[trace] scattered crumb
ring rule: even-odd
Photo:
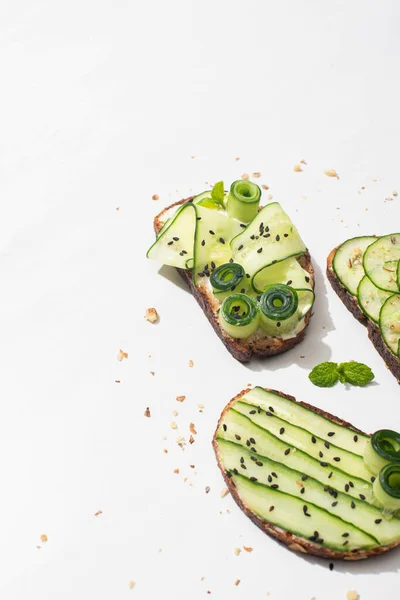
[[[155,308],[149,308],[146,310],[145,317],[150,323],[156,323],[159,317],[157,312]]]
[[[163,452],[166,454],[168,453],[168,449],[164,448]]]
[[[209,590],[207,590],[207,594],[211,594],[211,591]]]
[[[220,497],[223,498],[227,495],[229,494],[229,492],[228,487],[227,489],[226,487],[221,490]]]
[[[119,211],[120,209],[120,207],[116,207],[116,210]]]
[[[251,553],[253,550],[253,549],[254,548],[250,547],[243,546],[244,550],[247,552]]]
[[[317,600],[315,596],[314,596],[310,599],[313,600]]]
[[[234,553],[236,556],[240,555],[241,551],[241,548],[238,548],[238,547],[234,549]]]
[[[177,429],[177,425],[175,421],[172,421],[170,425],[171,428],[173,429]]]
[[[329,177],[333,177],[339,179],[339,175],[337,173],[334,169],[328,169],[330,170],[325,170],[324,173],[326,175]]]
[[[155,372],[154,371],[150,371],[151,375],[154,376],[155,374]]]
[[[134,588],[136,584],[135,582],[131,580],[129,583],[129,589],[133,589]]]
[[[264,184],[261,185],[262,189],[267,190],[269,189],[269,186]]]
[[[203,575],[201,578],[201,580],[202,582],[205,578]]]
[[[241,175],[241,179],[246,180],[249,178],[249,175],[245,173]]]
[[[44,543],[46,543],[48,540],[48,538],[46,534],[42,534],[40,537],[40,540]]]
[[[193,360],[189,360],[189,368],[193,368],[194,366],[194,362]]]
[[[236,586],[238,586],[240,582],[240,579],[237,579],[234,584]]]
[[[241,158],[237,157],[236,156],[235,161],[239,161],[240,159]]]
[[[197,435],[197,430],[196,432],[195,425],[192,423],[190,423],[190,432],[195,435]]]
[[[202,410],[203,408],[204,410],[204,405],[200,403],[196,405],[198,406],[197,407]]]
[[[306,165],[307,165],[307,163],[305,159],[303,159],[299,161],[301,162],[299,163]]]
[[[144,412],[144,416],[149,418],[151,417],[151,413],[149,408],[148,406]]]
[[[210,487],[208,486],[206,486],[205,491],[205,492],[207,495],[210,491]]]
[[[194,159],[196,158],[196,156],[192,156],[189,158]]]
[[[117,355],[117,359],[118,361],[122,361],[123,359],[127,359],[128,357],[128,353],[123,351],[124,350],[120,349]]]
[[[174,410],[172,412],[173,416],[178,416],[178,411]]]
[[[194,469],[195,467],[195,465],[193,464],[188,465],[190,466],[190,468]]]
[[[95,514],[94,512],[94,516],[96,517],[104,513],[103,512],[102,510],[98,510]]]
[[[272,200],[273,199],[273,195],[271,194],[272,193],[268,194],[268,200]]]
[[[184,450],[184,448],[186,445],[186,441],[184,437],[180,436],[179,436],[176,440],[177,443],[182,450]]]
[[[195,438],[191,435],[190,434],[189,443],[192,444],[195,442]]]
[[[350,590],[352,591],[348,591],[346,597],[347,600],[357,600],[359,599],[359,595],[358,594],[355,590]]]
[[[305,358],[305,355],[300,355],[300,358],[303,359]]]
[[[294,172],[302,172],[302,169],[300,164],[296,164],[293,169]]]
[[[177,396],[176,399],[178,402],[184,402],[184,401],[186,398],[186,396],[182,395],[183,396]]]
[[[152,200],[156,201],[157,200],[159,199],[159,195],[155,194],[152,196]]]
[[[259,172],[254,172],[253,174],[252,172],[252,177],[255,178],[259,178],[261,177],[261,173]]]
[[[115,383],[121,383],[121,380],[115,380]]]
[[[180,472],[179,468],[175,468],[173,472],[176,474],[179,474]]]
[[[39,545],[36,546],[37,549],[41,549],[41,546]]]

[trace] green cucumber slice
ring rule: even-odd
[[[306,248],[296,228],[278,202],[267,205],[259,211],[251,223],[230,242],[235,262],[242,264],[248,274],[254,276],[267,267],[292,256],[300,255],[305,252]]]
[[[261,195],[261,190],[258,185],[252,182],[244,180],[239,180],[232,183],[227,202],[227,211],[230,217],[234,218],[244,223],[248,223],[254,219],[258,211]]]
[[[391,511],[396,511],[400,510],[400,467],[399,463],[389,463],[380,472],[373,485],[373,491],[376,499],[382,507]]]
[[[209,275],[211,270],[229,261],[232,257],[232,253],[229,241],[237,234],[240,229],[240,224],[232,219],[225,213],[196,205],[197,223],[194,246],[194,260],[193,275],[195,284],[200,285]]]
[[[327,490],[321,482],[309,477],[303,480],[303,474],[267,457],[255,453],[237,443],[227,441],[222,438],[217,438],[219,456],[226,471],[233,473],[234,469],[247,478],[267,486],[278,484],[281,492],[291,495],[318,506],[346,522],[352,524],[374,538],[379,544],[390,544],[400,537],[400,519],[384,520],[377,523],[375,522],[383,517],[379,509],[360,499],[352,498],[356,509],[352,508],[351,501],[347,495],[339,491],[333,498],[331,487]],[[241,464],[245,465],[246,469],[241,468]],[[262,466],[255,464],[257,460]],[[331,505],[335,500],[335,506]],[[344,541],[349,536],[345,536]]]
[[[332,266],[337,277],[340,281],[352,295],[356,295],[359,283],[365,274],[363,264],[363,256],[366,250],[374,242],[378,239],[374,236],[364,236],[349,239],[339,246],[334,255]]]
[[[365,272],[377,287],[384,290],[394,292],[398,292],[399,288],[397,280],[398,276],[398,262],[400,259],[400,233],[394,233],[378,238],[374,243],[369,246],[364,255],[363,264]]]
[[[379,320],[379,325],[382,336],[386,344],[396,357],[400,358],[400,294],[393,294],[386,300],[381,309]]]
[[[219,316],[221,326],[227,334],[234,338],[241,339],[246,338],[253,334],[258,329],[259,319],[259,312],[254,300],[250,297],[240,293],[233,294],[225,299],[220,309]]]
[[[253,287],[257,293],[262,293],[266,286],[274,283],[285,284],[297,289],[312,289],[313,283],[311,275],[301,267],[299,263],[295,257],[290,257],[266,268],[258,272],[253,281]]]
[[[366,315],[372,320],[377,323],[379,322],[379,316],[381,308],[384,303],[391,294],[390,292],[386,292],[376,287],[366,274],[361,280],[358,286],[357,295],[358,304]]]
[[[315,295],[312,289],[297,289],[298,303],[297,310],[292,316],[285,320],[278,321],[268,318],[260,309],[260,325],[267,334],[271,336],[289,338],[291,333],[294,336],[298,330],[298,328],[304,317],[309,311],[314,303]]]
[[[193,241],[195,237],[196,223],[196,210],[192,203],[186,203],[179,208],[168,224],[165,224],[153,245],[149,248],[146,257],[162,262],[163,264],[185,269],[187,261],[193,257]]]
[[[397,284],[400,290],[400,260],[398,261],[397,270]]]

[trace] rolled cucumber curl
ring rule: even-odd
[[[264,330],[271,335],[277,335],[290,331],[295,325],[298,320],[297,312],[298,306],[298,295],[296,290],[284,284],[270,284],[265,289],[259,300],[259,304],[261,324]]]
[[[373,486],[373,491],[375,499],[382,507],[391,511],[395,511],[400,509],[400,463],[389,463],[379,472],[379,476],[375,480]]]
[[[227,212],[230,217],[238,220],[243,223],[248,223],[254,219],[258,211],[261,195],[261,190],[258,185],[247,180],[239,180],[232,183],[229,194],[227,204]]]
[[[241,293],[231,295],[225,298],[221,306],[219,313],[221,326],[225,332],[233,338],[242,339],[246,338],[253,334],[257,329],[259,324],[259,312],[253,299]]]
[[[245,272],[242,266],[236,263],[226,263],[221,265],[214,270],[210,278],[210,282],[214,292],[221,292],[234,291],[235,287],[238,286],[245,276]]]
[[[396,463],[400,465],[400,434],[392,430],[377,430],[367,442],[364,453],[364,461],[367,468],[373,475],[377,475],[388,463]]]

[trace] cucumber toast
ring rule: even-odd
[[[261,189],[250,181],[239,180],[232,184],[229,192],[225,191],[222,182],[217,183],[213,189],[171,205],[154,218],[156,239],[147,253],[147,257],[177,268],[223,343],[236,359],[243,362],[249,361],[253,355],[264,357],[279,354],[290,349],[303,339],[311,317],[311,311],[314,301],[314,272],[309,253],[296,228],[278,202],[272,202],[260,208]]]
[[[390,370],[400,383],[400,233],[380,237],[372,236],[356,237],[346,241],[330,253],[327,260],[327,276],[333,288],[345,305],[356,318],[367,327],[369,337]]]
[[[213,445],[220,470],[235,501],[248,517],[266,533],[287,545],[292,550],[323,557],[357,560],[383,553],[400,544],[400,434],[389,430],[378,431],[371,437],[339,418],[277,391],[257,387],[241,391],[223,410],[213,440]]]

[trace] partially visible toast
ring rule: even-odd
[[[269,336],[259,330],[246,339],[235,339],[230,336],[221,328],[217,312],[219,304],[211,292],[204,286],[197,286],[193,283],[191,270],[177,268],[178,272],[188,285],[193,295],[207,317],[215,332],[232,355],[241,362],[248,362],[253,356],[266,357],[283,353],[292,348],[304,339],[312,314],[310,310],[305,317],[305,327],[294,337],[284,340],[280,338]],[[191,197],[177,202],[162,210],[154,219],[154,229],[157,236],[167,217],[166,213],[173,208],[191,200]],[[308,250],[305,254],[297,258],[299,263],[309,274],[314,287],[314,270]]]
[[[242,501],[231,478],[227,474],[222,463],[219,453],[217,438],[218,430],[226,414],[232,405],[249,391],[250,387],[241,392],[226,405],[219,420],[212,442],[213,447],[217,460],[220,469],[230,493],[237,504],[246,515],[263,531],[287,546],[290,550],[301,553],[310,554],[324,558],[335,559],[343,559],[349,561],[357,561],[382,554],[394,548],[400,544],[400,540],[387,545],[377,546],[370,549],[359,549],[346,552],[333,550],[298,536],[267,521],[250,510]],[[338,424],[353,430],[356,433],[365,433],[353,425],[329,413],[307,403],[297,401],[294,397],[275,390],[264,388],[265,389],[299,404],[316,413]]]
[[[337,277],[333,268],[333,259],[338,248],[334,248],[327,257],[327,277],[333,288],[336,293],[348,309],[360,323],[367,327],[368,335],[371,341],[391,372],[396,378],[400,385],[400,360],[390,350],[383,339],[379,328],[377,324],[365,315],[359,306],[357,298],[351,294],[340,281]]]

